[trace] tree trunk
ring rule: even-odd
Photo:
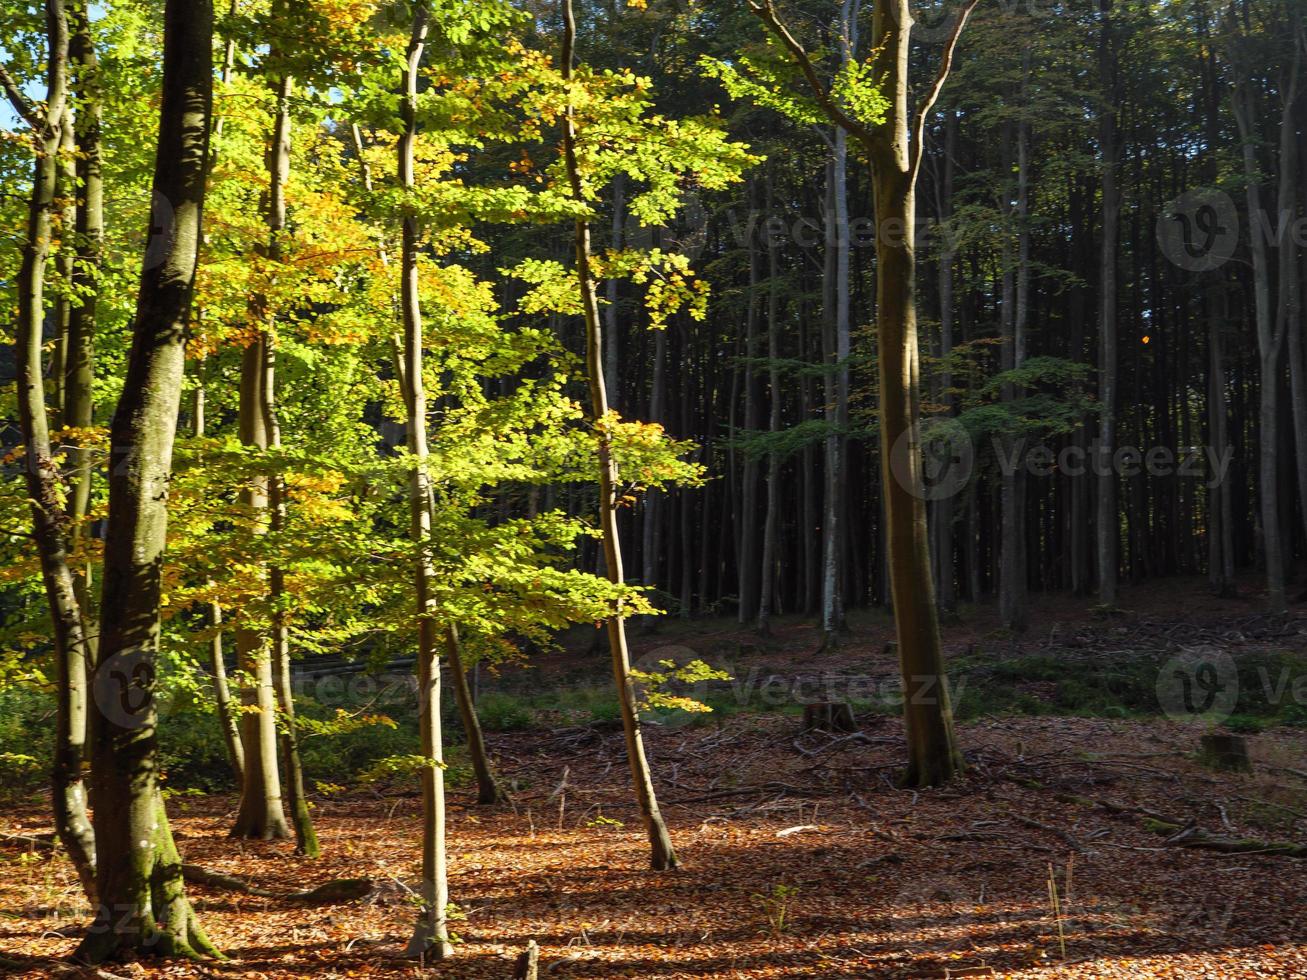
[[[15,334],[19,420],[25,449],[24,473],[33,522],[33,538],[39,554],[43,584],[51,617],[57,675],[57,705],[52,787],[56,833],[71,857],[88,898],[95,900],[95,844],[87,812],[82,770],[87,728],[86,672],[89,654],[86,628],[67,551],[68,518],[60,502],[60,479],[50,441],[42,363],[42,331],[45,309],[45,279],[52,241],[61,129],[69,123],[66,111],[68,26],[61,0],[47,2],[48,66],[46,112],[39,115],[40,128],[34,133],[36,154],[26,233],[17,284],[19,308]]]
[[[278,752],[276,679],[281,670],[275,659],[280,652],[277,638],[242,623],[236,631],[238,661],[247,678],[241,689],[244,710],[241,717],[245,767],[240,808],[231,836],[260,839],[282,839],[290,836],[282,805]],[[272,445],[271,390],[274,340],[270,333],[268,296],[253,296],[249,310],[258,330],[257,338],[244,349],[241,367],[239,418],[241,443],[262,451]],[[272,251],[285,221],[284,186],[289,170],[290,139],[289,98],[291,79],[283,75],[276,90],[277,107],[268,158],[269,182],[267,223]],[[257,529],[267,518],[278,523],[270,497],[283,497],[277,478],[258,478],[239,495]],[[280,577],[269,568],[270,587],[275,589]],[[273,623],[269,634],[285,628]]]
[[[867,147],[872,166],[877,237],[876,295],[882,465],[890,583],[903,684],[905,720],[909,757],[904,785],[929,786],[945,783],[964,768],[956,740],[930,568],[919,434],[919,354],[915,302],[915,212],[916,148],[909,149],[908,60],[911,19],[909,0],[896,0],[891,4],[877,4],[874,19],[874,48],[885,71],[885,91],[888,102],[885,137]]]
[[[1296,110],[1303,39],[1300,31],[1294,30],[1294,60],[1281,81],[1281,113],[1279,129],[1279,175],[1277,245],[1278,266],[1277,331],[1287,337],[1296,479],[1301,513],[1307,531],[1307,366],[1304,362],[1300,272],[1298,252],[1293,237],[1293,225],[1299,214],[1298,190],[1300,179],[1297,126],[1299,115]],[[1295,6],[1289,4],[1295,28],[1300,20]]]
[[[780,453],[775,447],[768,453],[767,496],[759,577],[759,603],[755,626],[759,633],[767,635],[776,588],[776,574],[780,497]],[[780,434],[782,397],[780,368],[779,279],[780,275],[778,249],[772,236],[768,236],[768,320],[767,333],[769,384],[769,432],[774,440]],[[773,194],[769,175],[766,198],[768,212],[773,210]]]
[[[1279,615],[1287,610],[1284,549],[1279,509],[1279,422],[1278,415],[1281,359],[1284,337],[1283,322],[1277,323],[1271,300],[1270,267],[1266,244],[1259,223],[1263,216],[1259,184],[1260,173],[1256,149],[1256,114],[1251,84],[1244,65],[1236,65],[1237,78],[1232,97],[1234,115],[1241,135],[1243,164],[1250,229],[1250,246],[1253,270],[1255,315],[1260,371],[1258,428],[1260,439],[1258,488],[1261,535],[1267,582],[1267,602],[1269,611]]]
[[[738,587],[738,623],[747,625],[757,616],[760,566],[757,513],[758,459],[756,452],[747,451],[743,453],[742,480],[739,510],[737,583]],[[749,280],[746,319],[743,427],[746,437],[756,434],[759,428],[759,406],[756,361],[758,354],[759,284],[760,276],[755,234],[750,232],[748,246]],[[751,210],[757,210],[754,182],[750,181]]]
[[[94,340],[103,236],[103,182],[101,158],[101,105],[98,61],[91,36],[86,0],[78,0],[69,7],[71,33],[69,52],[77,101],[76,134],[78,194],[76,216],[76,260],[73,276],[74,296],[70,310],[68,344],[65,360],[63,424],[84,431],[94,425]],[[72,443],[66,448],[70,478],[67,506],[72,522],[73,552],[88,539],[87,517],[89,510],[92,475],[91,455]],[[73,576],[93,657],[96,635],[91,560],[83,558]]]
[[[404,367],[408,445],[413,464],[409,479],[409,503],[412,538],[415,546],[414,585],[418,649],[420,753],[425,762],[421,771],[423,807],[422,906],[406,950],[406,956],[445,960],[453,954],[448,925],[448,889],[443,745],[440,708],[440,669],[436,619],[435,570],[428,548],[431,531],[431,492],[426,464],[428,454],[426,397],[423,376],[423,329],[418,277],[419,230],[416,216],[409,210],[403,217],[401,273],[401,300],[404,331]],[[430,9],[426,0],[417,6],[407,51],[401,114],[404,127],[398,145],[398,176],[406,195],[415,190],[414,147],[417,136],[416,114],[419,72],[429,28]]]
[[[1119,522],[1116,499],[1116,482],[1112,464],[1116,431],[1117,365],[1116,309],[1117,295],[1117,247],[1120,198],[1117,187],[1116,106],[1117,83],[1115,46],[1111,20],[1112,0],[1100,0],[1101,31],[1100,38],[1100,82],[1103,86],[1104,105],[1100,107],[1099,128],[1103,224],[1100,257],[1099,320],[1099,402],[1100,410],[1098,450],[1097,544],[1096,548],[1099,600],[1104,607],[1115,607],[1117,599]]]
[[[154,198],[169,201],[173,210],[162,261],[143,265],[125,384],[111,426],[108,533],[105,541],[101,637],[97,658],[97,704],[101,710],[92,717],[94,824],[99,846],[97,880],[99,904],[96,920],[76,951],[78,958],[96,963],[116,954],[201,956],[215,954],[185,896],[180,858],[173,842],[158,787],[157,713],[153,692],[160,633],[160,597],[167,522],[167,495],[185,359],[184,343],[199,250],[212,93],[212,4],[206,0],[168,0],[165,10],[162,100],[153,185]]]
[[[598,438],[599,476],[599,508],[608,579],[617,584],[624,582],[620,544],[616,527],[618,474],[607,429],[611,421],[604,382],[602,333],[594,281],[590,263],[590,229],[585,219],[575,221],[575,259],[586,333],[586,360],[592,419]],[[651,847],[651,868],[664,871],[677,866],[677,858],[659,809],[643,745],[634,686],[631,676],[624,620],[619,611],[607,619],[607,631],[628,756],[637,801]],[[573,200],[582,201],[582,182],[576,155],[574,110],[569,99],[564,121],[563,142],[565,164]],[[564,0],[564,32],[561,61],[564,80],[572,80],[576,26],[571,0]]]
[[[463,662],[461,643],[456,627],[449,625],[445,631],[445,650],[456,703],[464,730],[470,759],[478,787],[478,803],[490,805],[506,801],[508,796],[499,783],[491,762],[467,677],[467,670]]]
[[[1026,483],[1023,463],[1024,439],[1008,439],[1008,456],[1019,465],[1003,474],[1002,489],[1003,533],[1001,545],[1000,602],[1002,623],[1009,629],[1020,632],[1026,628],[1028,615]],[[1004,270],[1003,320],[1005,327],[1003,367],[1007,372],[1023,367],[1027,343],[1026,338],[1029,307],[1030,262],[1030,240],[1028,224],[1029,180],[1029,128],[1022,119],[1017,124],[1017,188],[1015,212],[1018,243],[1015,267]],[[1004,385],[1003,399],[1010,404],[1020,395],[1019,385]],[[1023,63],[1023,97],[1029,55]]]
[[[954,229],[945,227],[943,233],[946,237],[939,256],[938,280],[940,335],[940,356],[943,361],[940,382],[942,391],[941,402],[951,416],[953,406],[952,387],[953,381],[948,359],[952,354],[954,342],[954,269],[955,253],[953,245]],[[937,603],[942,616],[954,616],[956,611],[956,574],[954,558],[954,532],[955,494],[946,494],[936,502],[934,531]],[[957,113],[950,112],[945,122],[940,201],[940,222],[951,220],[957,135]]]

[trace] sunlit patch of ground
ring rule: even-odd
[[[827,735],[800,736],[792,716],[741,716],[724,726],[650,731],[662,800],[685,866],[669,874],[647,872],[644,842],[629,805],[618,734],[553,737],[544,732],[494,736],[491,742],[520,788],[513,807],[482,809],[455,792],[450,826],[451,894],[463,911],[456,959],[431,971],[449,978],[508,978],[517,952],[532,938],[542,949],[542,976],[672,978],[1037,976],[1110,977],[1307,977],[1307,861],[1263,855],[1228,855],[1171,846],[1136,817],[1085,804],[1094,798],[1193,819],[1213,834],[1302,840],[1307,782],[1283,771],[1307,756],[1307,733],[1282,729],[1251,737],[1256,773],[1217,776],[1189,762],[1195,732],[1172,723],[1017,717],[960,726],[972,771],[954,788],[916,793],[895,790],[890,777],[903,749],[894,719],[867,719],[862,738],[834,744]],[[416,974],[419,968],[398,958],[414,915],[408,894],[419,856],[417,796],[361,794],[315,801],[323,859],[299,860],[290,843],[237,842],[226,837],[236,803],[232,797],[175,797],[169,807],[186,860],[287,893],[335,877],[371,876],[379,886],[370,900],[320,908],[189,886],[210,935],[232,958],[221,964],[114,964],[99,976],[333,977]],[[67,862],[9,841],[0,852],[0,953],[19,976],[77,975],[64,961],[88,920]],[[44,801],[5,808],[0,829],[5,836],[49,830]],[[1060,927],[1049,893],[1052,878],[1061,908]]]

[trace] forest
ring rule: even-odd
[[[290,977],[600,978],[1307,977],[1307,1],[1276,0],[0,0],[0,974],[35,978]]]

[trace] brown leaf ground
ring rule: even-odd
[[[1307,780],[1285,770],[1305,768],[1307,731],[1281,728],[1250,737],[1255,773],[1216,775],[1190,761],[1196,730],[1169,722],[1037,716],[982,720],[959,727],[971,766],[965,779],[946,789],[913,793],[894,788],[891,776],[904,751],[897,720],[867,716],[857,740],[798,734],[795,717],[742,713],[718,727],[652,728],[648,735],[664,807],[684,866],[672,873],[651,874],[628,795],[619,734],[594,730],[493,735],[491,744],[519,789],[513,807],[477,808],[465,790],[453,795],[450,833],[451,893],[464,912],[456,958],[424,972],[446,978],[508,978],[515,954],[532,938],[542,946],[542,976],[552,978],[1177,977],[1307,977],[1307,861],[1257,854],[1227,855],[1178,847],[1146,829],[1139,816],[1076,802],[1069,796],[1111,801],[1192,821],[1214,835],[1304,840]],[[237,803],[232,797],[174,798],[169,807],[186,860],[288,893],[336,877],[371,876],[380,886],[369,901],[313,908],[191,885],[190,892],[212,937],[231,959],[220,964],[113,964],[99,977],[329,977],[418,975],[423,969],[398,958],[413,918],[404,887],[417,876],[419,799],[412,795],[363,793],[314,801],[324,858],[300,860],[289,843],[235,842],[226,837]],[[19,976],[97,976],[63,962],[88,921],[69,865],[10,843],[0,850],[0,953]],[[0,814],[0,835],[49,830],[46,802],[34,800]],[[757,656],[795,664],[812,634],[796,625]],[[834,658],[867,663],[883,656],[875,626]],[[1050,866],[1058,887],[1064,955],[1049,895]]]

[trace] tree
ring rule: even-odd
[[[78,948],[77,957],[95,963],[121,953],[192,957],[216,955],[185,895],[180,857],[172,838],[157,781],[157,707],[153,697],[160,632],[160,600],[168,515],[168,488],[185,358],[185,339],[200,245],[212,98],[213,11],[208,0],[169,0],[164,10],[164,78],[153,186],[157,198],[171,203],[173,214],[162,249],[162,262],[143,262],[126,380],[112,423],[108,529],[105,546],[101,631],[96,670],[99,711],[92,720],[92,781],[95,801],[94,824],[99,847],[97,867],[98,908],[95,921]]]
[[[771,0],[749,0],[750,8],[790,54],[812,96],[829,119],[859,141],[870,162],[876,215],[876,285],[882,487],[886,504],[889,570],[905,698],[904,708],[910,756],[904,784],[926,786],[946,782],[964,766],[954,733],[930,568],[919,437],[919,356],[915,304],[915,187],[921,163],[925,121],[948,76],[957,40],[977,0],[968,0],[958,14],[935,79],[913,113],[908,102],[909,43],[912,17],[908,0],[878,4],[874,13],[869,66],[844,71],[833,88],[821,80],[807,51],[782,22]],[[874,89],[862,79],[874,80]]]
[[[598,441],[598,474],[599,510],[607,576],[614,584],[625,581],[617,523],[617,475],[608,427],[611,423],[603,368],[604,362],[602,330],[591,258],[589,220],[579,215],[574,223],[575,268],[585,324],[586,372],[590,388],[591,416]],[[659,808],[643,745],[623,616],[616,614],[607,617],[607,628],[614,679],[617,687],[628,758],[639,807],[651,848],[650,866],[658,872],[676,867],[679,862]],[[568,87],[563,118],[563,153],[572,199],[578,203],[586,200],[578,154],[575,110],[569,84],[573,80],[576,24],[571,0],[564,0],[564,30],[561,55],[562,82]]]
[[[63,0],[48,0],[46,7],[46,97],[44,109],[29,100],[9,73],[0,66],[0,80],[15,111],[31,128],[36,140],[34,171],[18,285],[18,316],[16,334],[19,416],[24,445],[24,474],[47,602],[52,618],[57,674],[57,719],[52,783],[56,831],[74,863],[88,896],[94,899],[95,845],[81,776],[87,725],[86,667],[91,648],[68,552],[69,520],[61,503],[60,476],[52,453],[42,362],[42,330],[45,317],[45,283],[54,225],[56,185],[59,178],[58,152],[71,119],[67,109],[69,94],[69,27]]]

